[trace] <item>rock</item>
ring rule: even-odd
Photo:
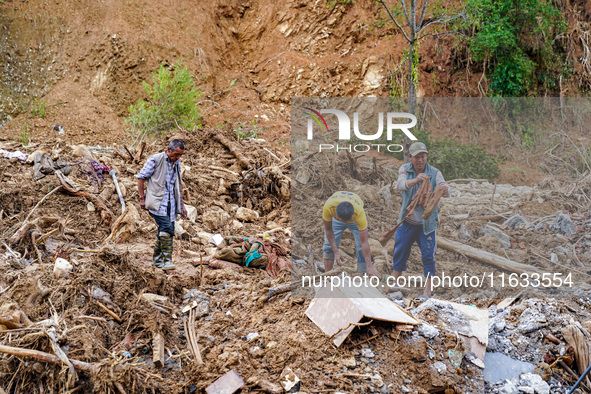
[[[72,264],[68,261],[62,258],[57,258],[55,262],[54,269],[54,274],[56,278],[65,277],[69,275],[73,269],[73,268]]]
[[[403,299],[403,296],[402,292],[398,291],[394,291],[394,292],[389,293],[385,296],[389,299],[393,301]]]
[[[259,334],[255,332],[256,333],[249,333],[246,338],[247,341],[250,341],[255,339],[259,337],[260,336]]]
[[[197,209],[194,207],[190,205],[184,204],[185,208],[187,212],[187,219],[193,223],[195,223],[197,216]]]
[[[499,390],[499,394],[517,394],[518,392],[518,390],[516,386],[513,382],[509,381],[507,381],[503,387]]]
[[[504,248],[511,248],[511,238],[509,236],[499,229],[490,225],[487,225],[480,230],[480,234],[490,236],[498,240]]]
[[[517,214],[511,217],[504,222],[503,225],[507,226],[514,229],[518,227],[518,226],[522,224],[526,224],[527,222],[523,217]]]
[[[96,160],[90,151],[87,146],[81,144],[81,145],[74,146],[71,153],[72,157],[80,157],[85,158],[91,160]]]
[[[516,388],[521,392],[529,394],[534,394],[535,392],[535,390],[533,388],[525,386],[520,386]]]
[[[533,373],[525,373],[520,376],[520,385],[530,387],[534,389],[535,393],[540,394],[550,394],[550,388],[548,384],[543,380],[541,376]]]
[[[499,321],[495,322],[493,328],[496,332],[500,332],[504,330],[506,326],[506,322],[505,319],[500,319]]]
[[[375,355],[371,350],[367,348],[363,348],[361,351],[363,357],[370,358],[376,357],[375,356]]]
[[[428,324],[430,323],[422,322],[424,323],[419,326],[418,327],[418,331],[420,335],[424,337],[429,339],[434,338],[438,336],[440,332],[435,326]]]
[[[231,224],[230,222],[230,227],[233,229],[239,230],[243,228],[244,228],[244,224],[237,220],[232,220]]]
[[[231,219],[230,215],[226,212],[220,209],[216,210],[211,210],[204,213],[202,217],[202,220],[205,226],[207,226],[210,230],[214,230],[218,228],[222,227],[228,224]]]
[[[447,367],[446,366],[443,362],[439,361],[436,362],[430,367],[438,373],[440,374],[447,371]]]
[[[402,385],[403,386],[400,386],[401,391],[404,393],[410,393],[410,391],[406,386]]]
[[[556,211],[556,219],[551,223],[551,227],[563,233],[567,236],[571,236],[576,230],[576,224],[571,220],[570,215],[566,214],[561,211]]]
[[[240,207],[236,212],[236,218],[241,221],[244,222],[252,222],[258,219],[259,219],[259,213],[255,211],[244,207]]]
[[[349,357],[347,358],[339,359],[338,362],[343,365],[349,368],[353,368],[356,367],[357,363],[355,359],[355,357]]]
[[[183,228],[181,224],[182,220],[177,220],[173,223],[175,223],[175,236],[181,238],[187,238],[189,235],[185,229]]]
[[[96,210],[96,209],[95,205],[91,202],[89,201],[87,204],[87,211],[91,212],[95,212]]]
[[[466,241],[470,240],[472,238],[470,230],[469,231],[465,223],[462,223],[460,227],[460,229],[459,236],[461,240]]]

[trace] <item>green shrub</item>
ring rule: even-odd
[[[488,69],[492,70],[490,88],[493,96],[523,96],[538,87],[545,90],[556,89],[558,77],[565,73],[566,60],[564,50],[556,39],[567,32],[567,25],[559,10],[552,2],[541,0],[467,0],[466,5],[467,25],[464,30],[470,37],[468,41],[469,50],[475,61],[488,64]]]
[[[441,140],[437,140],[428,146],[429,154],[428,162],[442,171],[446,179],[468,178],[487,179],[490,181],[499,176],[500,172],[499,164],[502,163],[500,159],[490,155],[476,144],[464,145],[450,139],[446,138]]]
[[[258,125],[258,120],[254,119],[252,123],[252,126],[248,126],[244,125],[240,120],[238,126],[234,130],[234,131],[240,139],[250,138],[253,139],[257,139],[260,131],[263,131]]]
[[[17,140],[19,142],[26,146],[29,144],[30,140],[30,132],[29,127],[27,123],[23,123],[21,127],[21,132]]]
[[[46,114],[46,105],[45,101],[42,101],[34,100],[31,107],[30,112],[32,117],[36,117],[45,118]]]
[[[129,115],[126,119],[126,123],[130,125],[132,134],[141,137],[147,134],[161,133],[179,126],[188,130],[193,130],[200,125],[201,116],[196,105],[202,94],[197,88],[186,66],[182,66],[182,59],[177,64],[172,66],[170,70],[162,64],[158,70],[152,74],[153,86],[143,81],[143,87],[148,97],[148,102],[140,99],[136,104],[129,107]]]
[[[491,181],[500,174],[499,164],[502,160],[487,153],[481,148],[475,144],[468,145],[464,145],[454,140],[446,138],[444,139],[431,140],[429,131],[421,130],[414,133],[418,141],[422,142],[426,145],[428,152],[428,163],[439,169],[447,180],[463,178],[487,179]],[[393,155],[399,160],[403,160],[403,154],[401,152]]]

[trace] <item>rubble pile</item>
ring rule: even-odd
[[[581,371],[581,356],[571,338],[587,337],[588,299],[579,294],[587,282],[589,212],[576,200],[547,189],[491,185],[481,181],[451,182],[452,198],[441,200],[440,236],[546,271],[554,267],[553,259],[573,270],[576,287],[569,291],[530,292],[539,298],[528,299],[513,292],[511,304],[500,306],[507,293],[500,289],[433,293],[452,302],[434,299],[420,304],[408,290],[387,297],[423,324],[415,325],[361,318],[338,347],[305,313],[313,302],[294,292],[290,268],[296,274],[322,275],[320,214],[324,200],[335,188],[357,192],[366,202],[371,247],[377,270],[389,275],[393,241],[382,247],[376,238],[396,220],[400,197],[392,186],[396,165],[365,163],[344,155],[335,157],[345,166],[357,165],[357,178],[342,174],[323,182],[314,171],[317,158],[310,158],[309,173],[294,173],[294,181],[305,187],[294,189],[294,208],[308,217],[296,242],[291,233],[290,210],[291,163],[288,155],[257,140],[239,140],[228,131],[221,131],[222,139],[206,131],[200,138],[185,137],[188,149],[182,159],[182,177],[189,219],[177,222],[175,271],[167,273],[150,266],[155,226],[146,212],[138,208],[136,176],[148,155],[162,151],[163,142],[130,149],[70,146],[60,140],[32,146],[2,141],[0,148],[11,152],[19,150],[30,159],[27,165],[16,157],[0,158],[0,231],[2,235],[0,300],[0,374],[11,377],[2,388],[9,393],[33,386],[33,391],[203,392],[211,387],[248,392],[482,392],[540,392],[567,390]],[[458,252],[441,248],[437,254],[438,269],[457,273],[490,271]],[[492,353],[526,364],[527,368],[509,379],[487,380],[487,365]],[[346,235],[341,246],[349,261],[338,272],[354,272],[354,241]],[[35,158],[45,156],[46,175],[35,181]],[[412,273],[421,270],[417,251],[413,251],[409,267]],[[60,160],[71,167],[67,175],[53,164]],[[114,171],[125,206],[124,210],[110,171]],[[247,264],[253,248],[262,253]],[[312,199],[301,205],[303,193]],[[577,331],[564,332],[564,327],[576,327]]]

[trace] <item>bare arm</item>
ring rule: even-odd
[[[140,197],[140,205],[141,209],[146,209],[145,204],[145,200],[144,183],[144,179],[138,178],[137,180],[139,199]]]
[[[335,263],[339,263],[341,259],[341,255],[336,244],[336,241],[334,233],[332,226],[332,222],[324,220],[324,227],[327,239],[332,248],[334,255],[335,259]]]
[[[360,240],[362,248],[362,252],[366,263],[367,269],[367,273],[374,276],[379,276],[379,272],[373,266],[371,258],[371,253],[369,243],[368,231],[367,229],[359,232]]]

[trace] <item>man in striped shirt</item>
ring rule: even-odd
[[[183,203],[181,183],[180,158],[184,154],[185,146],[182,140],[174,139],[170,143],[166,151],[150,157],[142,169],[136,176],[138,180],[138,192],[140,199],[140,205],[142,209],[148,210],[158,226],[157,240],[154,249],[152,265],[165,270],[172,270],[176,269],[172,262],[174,227],[174,222],[179,213],[184,220],[188,215]],[[144,193],[144,184],[147,180],[147,189]]]
[[[421,251],[424,274],[426,278],[426,284],[423,294],[420,298],[425,299],[431,297],[431,281],[435,273],[435,265],[434,254],[436,247],[436,230],[438,222],[438,206],[427,220],[423,218],[423,207],[417,206],[412,214],[407,218],[408,208],[420,186],[421,182],[430,182],[432,190],[438,185],[447,189],[443,197],[449,197],[450,193],[449,188],[442,175],[441,171],[427,163],[428,153],[425,144],[416,141],[409,148],[410,163],[403,164],[400,168],[398,176],[397,189],[402,191],[402,206],[398,222],[404,221],[401,226],[397,229],[395,237],[395,246],[393,256],[393,275],[396,280],[407,267],[407,261],[410,255],[412,245],[416,242]]]

